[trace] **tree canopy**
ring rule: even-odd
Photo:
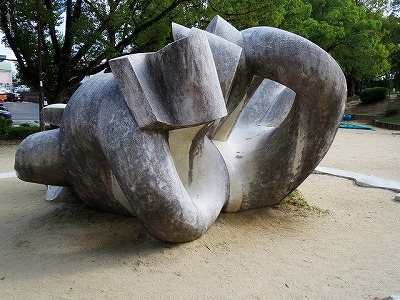
[[[350,94],[355,94],[355,83],[364,79],[378,79],[384,75],[389,71],[390,67],[389,57],[390,53],[389,49],[383,40],[387,32],[382,28],[384,8],[373,2],[383,2],[381,1],[365,1],[369,3],[364,5],[360,1],[346,0],[332,0],[328,1],[314,0],[309,1],[313,8],[311,18],[310,27],[303,27],[303,35],[319,45],[336,59],[341,66],[348,79]]]
[[[124,0],[40,0],[40,7],[41,25],[40,32],[43,43],[43,77],[44,93],[50,103],[57,102],[62,102],[65,95],[77,86],[85,76],[94,74],[106,68],[109,59],[128,53],[144,52],[157,50],[166,44],[170,39],[170,22],[175,21],[189,26],[197,21],[197,15],[193,12],[203,5],[201,1],[169,0],[144,0],[138,1]],[[5,34],[4,43],[13,50],[18,62],[18,70],[21,76],[27,83],[35,88],[39,88],[38,55],[37,51],[38,37],[36,23],[35,1],[15,0],[0,0],[0,28]],[[65,22],[65,30],[58,27]]]
[[[194,26],[204,28],[217,13],[239,29],[257,26],[269,26],[278,27],[306,37],[330,53],[339,63],[348,79],[350,92],[355,93],[356,82],[380,79],[385,76],[395,80],[400,77],[400,67],[397,59],[400,55],[400,20],[397,14],[400,10],[400,0],[244,0],[240,1],[226,0],[92,0],[40,0],[41,29],[39,29],[42,42],[44,93],[50,103],[63,101],[64,96],[75,89],[84,77],[98,72],[107,68],[109,59],[129,53],[156,51],[171,41],[171,21],[190,27]],[[27,83],[33,87],[39,88],[38,67],[38,52],[37,15],[35,9],[35,1],[15,0],[0,0],[0,29],[5,35],[3,42],[13,50],[18,62],[19,75]],[[66,28],[60,28],[64,23]]]
[[[253,1],[249,0],[232,2],[225,0],[211,0],[211,9],[224,17],[240,28],[252,26],[265,25],[278,27],[298,34],[312,41],[329,53],[336,59],[344,72],[348,81],[350,95],[354,95],[356,91],[356,84],[362,81],[369,81],[378,80],[389,74],[399,74],[396,78],[400,76],[400,72],[396,71],[398,67],[397,59],[400,55],[399,47],[400,37],[397,33],[399,29],[399,19],[396,14],[400,9],[400,0],[389,1],[385,0],[283,0],[279,1],[269,0]]]

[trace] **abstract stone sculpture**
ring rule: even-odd
[[[59,129],[42,132],[31,136],[23,141],[17,150],[15,168],[20,179],[52,186],[48,199],[61,198],[73,192],[90,206],[110,212],[137,216],[146,229],[157,239],[175,242],[192,241],[205,233],[222,211],[233,212],[277,204],[300,184],[314,169],[325,155],[333,140],[343,113],[346,94],[346,82],[340,68],[330,56],[316,45],[301,37],[275,28],[261,27],[239,31],[217,15],[205,31],[172,24],[175,41],[158,52],[124,56],[110,61],[112,73],[97,75],[84,82],[74,94],[63,111]],[[60,115],[60,107],[49,106],[44,115],[55,124],[54,115]]]

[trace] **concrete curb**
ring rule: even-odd
[[[367,175],[359,173],[331,168],[318,166],[313,173],[316,174],[322,174],[335,176],[352,180],[358,185],[364,187],[368,187],[385,189],[394,191],[398,193],[395,197],[395,201],[400,201],[400,182],[391,180],[387,180],[379,177]]]
[[[394,130],[400,130],[400,124],[396,124],[388,123],[377,121],[375,120],[373,124],[376,127],[387,129]]]
[[[370,121],[373,126],[385,129],[394,130],[400,130],[400,124],[395,124],[378,121],[377,119],[384,115],[374,115],[354,114],[350,114],[352,118],[352,120],[365,120]]]
[[[0,173],[0,179],[12,178],[16,178],[17,176],[15,172],[14,170],[14,172]]]

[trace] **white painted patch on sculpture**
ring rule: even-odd
[[[293,174],[297,174],[302,164],[301,163],[303,156],[303,152],[305,145],[306,140],[305,138],[305,134],[303,129],[304,128],[300,126],[298,129],[298,136],[295,150],[292,168],[292,172]]]
[[[62,192],[63,187],[59,186],[55,186],[49,185],[47,187],[45,198],[45,200],[50,201],[52,201],[57,200],[57,199]]]
[[[217,141],[213,141],[224,158],[229,173],[230,187],[230,197],[225,210],[227,212],[234,212],[239,211],[243,203],[243,198],[251,191],[251,185],[260,180],[257,171],[260,162],[255,158],[258,151],[262,151],[262,145],[260,149],[260,141],[273,132],[274,128],[272,127],[258,126],[256,127],[252,127],[234,128],[234,129],[226,142]]]
[[[111,173],[112,191],[115,198],[118,202],[132,214],[135,215],[135,214],[132,207],[127,198],[123,192],[116,178],[112,172]]]
[[[169,145],[176,170],[185,189],[195,205],[202,211],[207,211],[214,215],[213,205],[214,198],[217,201],[224,200],[224,204],[227,197],[227,190],[228,178],[223,160],[218,154],[218,151],[205,135],[207,131],[207,124],[194,127],[173,130],[169,132]]]

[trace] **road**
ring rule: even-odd
[[[39,119],[38,103],[26,102],[4,102],[4,106],[8,108],[9,111],[12,115],[13,125],[19,125],[28,121],[32,121],[34,122],[36,121],[38,125]]]

